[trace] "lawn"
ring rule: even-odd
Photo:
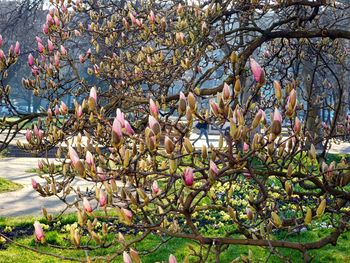
[[[21,189],[23,186],[19,184],[12,182],[4,178],[1,178],[0,176],[0,193],[8,192],[13,191],[15,191]]]
[[[86,252],[73,250],[61,250],[44,245],[38,245],[34,242],[32,225],[35,219],[40,219],[33,217],[21,217],[19,218],[0,218],[0,232],[15,239],[16,242],[34,249],[38,249],[43,252],[58,254],[62,256],[86,259]],[[193,242],[178,238],[174,238],[162,245],[157,251],[150,254],[142,256],[142,262],[146,263],[161,262],[167,262],[169,254],[174,254],[177,258],[181,263],[193,248],[198,252],[199,246]],[[348,231],[339,238],[337,246],[328,245],[319,250],[311,251],[308,254],[313,258],[313,262],[350,262],[350,232]],[[24,248],[19,247],[13,244],[6,243],[0,246],[0,263],[35,262],[63,262],[62,259],[55,258],[48,255],[41,255]],[[228,263],[240,256],[248,256],[250,250],[253,258],[253,262],[283,262],[280,258],[270,255],[269,250],[265,248],[249,246],[231,246],[221,255],[220,262]],[[320,239],[331,230],[325,229],[317,229],[317,230],[291,234],[283,232],[276,234],[276,237],[288,234],[286,240],[298,242],[314,241]],[[60,231],[52,224],[48,224],[50,230],[45,230],[47,243],[54,245],[67,245],[67,239],[69,231],[65,232]],[[151,235],[135,247],[136,251],[151,250],[159,243],[160,238],[155,235]],[[289,249],[276,249],[284,256],[290,258],[292,262],[302,262],[300,253]],[[103,250],[99,249],[87,252],[91,257],[111,254],[121,247],[118,245]],[[75,215],[68,215],[61,219],[61,226],[68,226],[75,221]],[[214,262],[214,254],[210,254],[208,262]],[[122,257],[117,257],[113,262],[122,262]],[[107,240],[112,240],[114,235],[108,235]],[[126,239],[131,238],[135,236],[125,234]],[[42,218],[41,222],[47,223]],[[190,257],[189,262],[194,261]],[[73,261],[64,261],[67,262],[75,262]]]

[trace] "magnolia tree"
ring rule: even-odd
[[[68,234],[71,245],[65,248],[86,251],[87,258],[68,258],[78,261],[103,260],[89,255],[89,250],[116,248],[105,260],[110,262],[122,254],[124,262],[140,262],[143,254],[155,251],[172,238],[183,238],[197,244],[184,261],[205,262],[214,259],[220,263],[220,255],[231,246],[246,245],[266,247],[273,253],[288,261],[277,249],[282,247],[300,251],[305,262],[311,261],[307,251],[331,244],[335,245],[339,236],[347,230],[349,218],[349,167],[345,160],[329,163],[318,157],[315,146],[320,140],[298,116],[302,108],[300,79],[279,80],[269,79],[263,68],[251,55],[264,42],[276,38],[350,37],[349,32],[331,28],[326,31],[301,31],[297,34],[279,29],[286,21],[272,24],[269,32],[250,27],[248,11],[259,10],[254,14],[267,14],[272,10],[288,10],[296,5],[308,8],[332,8],[330,4],[305,1],[261,5],[256,1],[238,3],[232,7],[230,3],[194,5],[176,4],[170,2],[132,4],[115,7],[108,2],[90,3],[57,1],[49,12],[43,28],[44,37],[37,37],[38,52],[27,57],[33,76],[23,80],[23,86],[49,101],[48,108],[43,112],[22,117],[14,124],[5,119],[2,125],[19,130],[26,122],[37,120],[26,133],[27,143],[17,144],[27,151],[44,151],[58,145],[56,157],[59,166],[48,159],[41,160],[39,164],[45,184],[32,180],[33,188],[43,197],[56,196],[77,213],[77,223],[71,226]],[[189,138],[195,121],[205,121],[220,131],[218,146],[194,147]],[[320,225],[331,228],[328,234],[318,240],[303,243],[287,241],[288,232],[311,231]],[[329,131],[325,130],[327,140],[348,134],[348,120],[336,117]],[[21,52],[18,44],[7,53],[0,53],[2,78]],[[137,244],[153,235],[160,237],[159,244],[150,251],[136,251]],[[214,52],[236,45],[235,40],[223,36],[243,37],[246,32],[249,40],[240,39],[247,44],[221,56]],[[213,78],[213,73],[223,68],[217,87],[201,89],[200,85]],[[229,17],[237,13],[235,7],[247,12],[247,16],[236,18],[242,23],[236,30]],[[35,222],[35,239],[45,245],[45,234],[39,222]],[[136,236],[124,235],[118,230],[122,224],[137,232]],[[198,102],[205,95],[211,95],[208,108],[203,111]],[[61,98],[67,93],[77,97],[72,108]],[[77,179],[85,180],[89,186],[86,192],[73,185]],[[49,221],[56,220],[44,208],[44,215]],[[259,32],[263,35],[252,40],[251,31]],[[4,89],[4,99],[9,98],[10,88]],[[242,261],[253,260],[250,252],[248,257],[241,256]],[[213,235],[209,230],[214,228],[222,229]],[[176,262],[176,258],[170,254],[168,262]],[[343,122],[342,128],[336,129],[338,122]],[[225,124],[229,124],[229,130],[223,130]],[[91,77],[82,76],[85,70]]]

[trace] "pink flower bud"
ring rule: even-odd
[[[0,60],[5,60],[5,55],[2,49],[0,49]]]
[[[131,136],[135,134],[135,133],[129,122],[126,120],[124,121],[125,133],[126,134],[129,136]]]
[[[154,194],[158,194],[159,193],[159,189],[157,181],[154,181],[152,185],[152,190]]]
[[[149,19],[149,20],[151,23],[155,23],[156,21],[156,17],[152,9],[150,12]]]
[[[33,66],[34,62],[34,58],[32,54],[30,53],[28,56],[28,64],[29,66]]]
[[[231,93],[230,88],[227,83],[224,83],[223,92],[223,97],[226,101],[227,100],[231,97]]]
[[[69,146],[69,151],[68,149],[69,157],[73,165],[76,165],[80,160],[80,159],[77,153],[74,149],[73,147]]]
[[[49,32],[49,27],[47,23],[46,23],[44,24],[43,25],[43,32],[46,36]]]
[[[36,36],[36,40],[38,43],[42,43],[42,39],[40,37]]]
[[[97,92],[96,87],[92,87],[90,90],[90,98],[92,98],[95,102],[96,104],[97,102]]]
[[[86,197],[84,197],[83,200],[83,206],[84,210],[88,213],[91,213],[93,211],[90,203]]]
[[[67,55],[67,51],[63,45],[61,45],[60,48],[60,52],[62,56],[66,56]]]
[[[125,122],[124,113],[118,108],[116,112],[116,117],[118,121],[119,121],[122,128],[124,128]]]
[[[100,207],[105,207],[107,203],[107,196],[103,189],[100,191],[99,202]]]
[[[58,105],[55,106],[55,111],[54,111],[56,116],[58,116],[60,113]]]
[[[82,55],[79,55],[79,59],[80,63],[84,63],[85,62],[85,58],[84,55],[80,54]]]
[[[299,134],[301,130],[301,123],[298,117],[295,118],[294,132],[297,134]]]
[[[150,100],[150,111],[153,117],[157,119],[158,119],[158,116],[159,110],[155,102],[151,99]]]
[[[78,30],[74,30],[74,33],[76,37],[80,37],[81,35],[80,31]]]
[[[52,16],[49,14],[47,14],[46,19],[46,24],[50,25],[54,24],[54,20]]]
[[[97,167],[97,173],[98,177],[102,180],[100,181],[105,181],[107,179],[105,171],[100,167]]]
[[[122,128],[120,123],[118,119],[116,117],[113,122],[112,129],[112,138],[113,142],[114,142],[118,144],[121,140],[123,137],[122,132]]]
[[[129,14],[130,20],[131,18],[132,25],[137,25],[135,16],[130,12]]]
[[[133,216],[132,212],[130,210],[123,208],[122,209],[122,210],[126,217],[130,220],[132,220]]]
[[[38,160],[38,169],[41,170],[44,168],[44,165],[42,160]]]
[[[83,113],[82,107],[80,104],[78,107],[77,113],[77,117],[80,118],[82,117]]]
[[[179,97],[181,99],[186,101],[186,97],[183,92],[180,92]]]
[[[60,111],[62,115],[64,115],[68,113],[68,108],[66,104],[62,101],[61,100]]]
[[[183,176],[184,182],[186,186],[192,186],[194,182],[194,178],[193,169],[191,167],[187,167],[184,172]]]
[[[250,64],[251,70],[253,74],[254,78],[256,82],[261,83],[264,81],[264,71],[258,63],[252,58],[250,60]]]
[[[159,132],[161,131],[161,128],[159,122],[151,115],[149,115],[149,126],[156,135],[160,133]]]
[[[38,137],[39,134],[39,130],[37,126],[35,125],[34,124],[33,131],[35,136]]]
[[[54,21],[56,26],[59,27],[60,25],[60,21],[58,17],[56,16],[54,16]]]
[[[41,225],[38,221],[35,221],[34,223],[35,233],[34,231],[35,237],[35,239],[40,242],[44,241],[45,237],[44,232]]]
[[[169,257],[169,263],[177,263],[177,260],[175,256],[171,254]]]
[[[54,45],[53,44],[50,40],[46,41],[48,42],[48,49],[50,52],[54,51]]]
[[[8,52],[9,52],[10,56],[11,55],[14,53],[14,49],[13,45],[11,45]]]
[[[278,122],[282,123],[282,116],[280,112],[277,108],[275,108],[273,118],[274,121],[278,121]]]
[[[1,34],[0,36],[0,49],[2,47],[3,43],[3,38]]]
[[[243,150],[245,153],[249,151],[249,146],[245,141],[243,145]]]
[[[32,138],[32,134],[30,130],[28,128],[26,131],[25,137],[28,142],[30,142]]]
[[[94,164],[94,158],[90,151],[87,151],[86,153],[86,157],[85,159],[86,163],[90,166],[94,166],[95,162]]]
[[[15,54],[18,55],[20,54],[20,45],[18,41],[17,41],[15,45]]]
[[[131,257],[130,257],[128,253],[124,251],[123,254],[123,263],[132,263]]]
[[[252,210],[248,207],[247,209],[246,207],[246,213],[249,220],[252,220],[253,218],[253,214]]]
[[[217,176],[219,172],[219,170],[216,164],[211,159],[209,163],[210,171],[216,176]]]
[[[212,111],[215,116],[217,116],[219,113],[219,108],[217,104],[213,101],[211,99],[210,104],[210,106]]]
[[[34,190],[37,190],[39,188],[39,184],[37,182],[33,177],[31,180],[31,183]]]
[[[36,43],[38,44],[38,49],[39,53],[42,53],[44,51],[44,47],[42,43],[40,42]]]
[[[31,70],[33,76],[37,76],[39,73],[38,67],[34,66],[33,66]]]

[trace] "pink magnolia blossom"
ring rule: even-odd
[[[249,150],[249,146],[245,141],[243,145],[243,150],[244,152],[248,152]]]
[[[93,166],[95,165],[94,158],[91,152],[89,151],[86,152],[86,156],[85,160],[86,162],[89,166]]]
[[[218,175],[219,171],[219,170],[216,164],[211,159],[209,163],[210,170],[215,176]]]
[[[25,137],[28,142],[30,142],[32,138],[32,134],[30,130],[28,128],[26,131]]]
[[[122,209],[122,210],[126,217],[130,220],[132,220],[133,216],[132,212],[130,210],[123,208]]]
[[[129,122],[126,120],[124,121],[125,133],[126,134],[129,136],[131,136],[135,134],[135,133]]]
[[[100,207],[105,207],[107,203],[107,196],[104,190],[103,189],[100,191],[99,202]]]
[[[28,64],[29,66],[33,66],[34,62],[34,58],[32,54],[30,53],[28,56]]]
[[[213,115],[218,115],[219,113],[219,108],[217,104],[212,100],[210,101],[210,105],[212,112],[215,114]]]
[[[83,114],[82,106],[80,104],[78,107],[77,114],[78,118],[81,118]]]
[[[194,182],[194,176],[193,169],[191,167],[187,167],[184,172],[183,177],[184,181],[186,186],[192,186]]]
[[[42,43],[42,39],[40,37],[36,36],[36,40],[38,43]]]
[[[33,178],[32,177],[31,182],[32,186],[34,190],[37,190],[39,187],[39,183]]]
[[[90,98],[92,98],[95,102],[96,104],[97,102],[97,92],[96,87],[92,87],[90,90]]]
[[[63,45],[60,46],[60,51],[61,55],[66,56],[67,55],[67,51]]]
[[[44,24],[43,25],[43,32],[46,36],[49,32],[49,27],[46,23]]]
[[[264,71],[258,63],[252,58],[250,60],[250,64],[251,70],[253,74],[255,81],[259,83],[262,82],[262,81],[264,77]]]
[[[55,108],[55,110],[54,111],[56,116],[58,116],[60,113],[58,105],[56,103]]]
[[[46,22],[49,26],[50,25],[54,24],[54,20],[52,16],[50,15],[52,14],[47,14],[46,18]]]
[[[103,168],[99,167],[97,167],[97,176],[102,180],[100,181],[105,181],[107,179],[105,171],[104,172]]]
[[[226,100],[230,98],[231,97],[231,93],[230,88],[227,83],[224,83],[223,92],[223,96],[225,100],[226,98]]]
[[[0,49],[2,47],[3,43],[3,38],[1,34],[0,36]]]
[[[69,157],[73,165],[76,165],[80,160],[80,159],[77,153],[74,149],[73,147],[69,146],[69,151],[68,149]]]
[[[149,19],[151,23],[155,23],[156,21],[156,17],[152,9],[150,12]]]
[[[38,160],[38,169],[41,170],[44,168],[44,164],[42,160]]]
[[[15,45],[15,54],[18,55],[20,54],[20,45],[18,41],[17,41]]]
[[[157,104],[152,100],[154,99],[150,99],[149,105],[151,114],[154,116],[152,117],[158,118],[159,108],[158,110]]]
[[[116,117],[117,119],[120,123],[122,128],[124,128],[125,122],[124,113],[118,108],[116,112]]]
[[[277,108],[275,108],[273,118],[274,121],[278,121],[278,122],[282,123],[282,116],[280,112]]]
[[[0,49],[0,60],[5,60],[5,55],[2,49]]]
[[[154,194],[158,194],[159,192],[159,187],[157,181],[154,181],[152,185],[152,190]]]
[[[113,132],[121,138],[122,138],[123,134],[122,136],[122,127],[120,122],[117,117],[116,117],[113,122],[113,124],[112,128]]]
[[[186,102],[186,97],[183,92],[180,92],[179,96],[180,100],[185,100]]]
[[[39,53],[43,53],[44,49],[44,45],[40,42],[38,42],[37,45],[38,45],[38,49]]]
[[[68,113],[68,108],[66,104],[62,101],[61,100],[60,111],[62,115],[64,115]]]
[[[301,130],[301,123],[298,117],[295,118],[294,132],[297,134],[299,134]]]
[[[84,210],[88,213],[91,213],[93,211],[90,203],[86,197],[84,197],[83,200],[83,206]]]
[[[54,51],[54,46],[52,42],[53,41],[48,40],[47,43],[48,41],[48,49],[50,52]]]
[[[171,254],[169,257],[169,263],[177,263],[177,260],[175,256]]]
[[[44,232],[41,225],[38,221],[35,221],[34,224],[34,228],[35,230],[34,235],[35,233],[35,238],[36,240],[42,242],[40,241],[44,241],[45,237]]]
[[[11,56],[14,52],[14,47],[15,46],[11,45],[8,52],[9,52],[9,53]]]
[[[123,263],[132,263],[131,257],[129,255],[125,250],[123,253]]]

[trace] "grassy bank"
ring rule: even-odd
[[[15,191],[20,189],[24,186],[21,185],[0,177],[0,193],[8,192],[13,191]]]
[[[110,255],[122,247],[118,244],[105,249],[98,249],[86,252],[82,250],[65,250],[49,247],[52,245],[57,246],[68,246],[69,232],[67,228],[71,224],[75,221],[75,215],[68,215],[60,221],[61,227],[56,227],[51,224],[47,224],[46,237],[46,242],[51,245],[37,245],[34,241],[33,234],[33,225],[34,220],[39,219],[34,217],[0,218],[0,232],[5,234],[13,239],[20,244],[39,250],[43,252],[57,254],[63,256],[85,260],[87,253],[90,257],[99,256]],[[196,243],[183,239],[177,238],[173,238],[163,245],[156,251],[148,255],[142,255],[142,262],[146,263],[161,262],[167,262],[169,254],[173,254],[177,257],[178,262],[182,262],[185,257],[190,254],[191,249],[198,251],[199,247]],[[313,258],[313,262],[350,262],[350,231],[339,237],[337,246],[328,245],[318,250],[310,251],[309,255]],[[63,262],[62,259],[55,258],[48,255],[41,255],[10,243],[6,243],[0,246],[0,263],[35,262]],[[251,251],[253,258],[253,262],[284,262],[279,257],[271,255],[269,250],[265,248],[249,246],[231,246],[221,255],[220,262],[228,263],[240,256],[248,256],[249,250]],[[317,230],[298,233],[292,233],[280,232],[275,235],[275,238],[284,238],[289,241],[298,242],[307,242],[319,240],[332,230],[326,229],[317,229]],[[135,246],[134,248],[139,251],[151,251],[160,243],[160,238],[155,235],[151,235]],[[294,250],[278,248],[279,253],[293,262],[302,262],[300,253]],[[207,262],[214,262],[214,253],[211,253]],[[119,255],[113,262],[122,262],[122,259]],[[114,234],[107,235],[107,240],[113,240]],[[131,235],[126,233],[125,238],[135,238],[135,235]],[[87,241],[84,236],[82,243]],[[123,231],[123,228],[118,228],[118,231]],[[67,231],[60,230],[64,226],[68,226],[63,228]],[[191,263],[194,259],[189,258]],[[47,223],[44,219],[40,221]],[[165,239],[168,237],[164,236],[161,238]],[[239,236],[234,236],[237,238],[243,238]],[[64,262],[75,262],[70,260]],[[106,262],[101,260],[96,262]]]

